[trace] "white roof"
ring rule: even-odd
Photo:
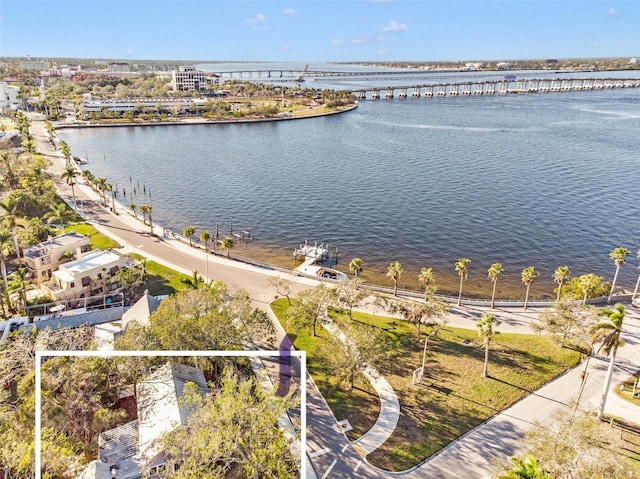
[[[61,265],[59,271],[63,270],[71,274],[71,275],[88,271],[98,268],[111,266],[121,260],[121,256],[109,250],[105,251],[97,249],[84,254],[82,257],[77,260]]]

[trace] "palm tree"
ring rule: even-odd
[[[87,169],[82,172],[82,176],[84,177],[86,182],[94,189],[94,185],[95,177],[90,170]]]
[[[495,298],[496,287],[498,278],[500,274],[504,271],[502,265],[499,263],[494,263],[489,267],[488,272],[488,278],[493,282],[493,286],[491,302],[491,308],[494,308]]]
[[[101,193],[103,206],[107,207],[106,206],[106,199],[105,192],[108,188],[107,183],[107,181],[105,177],[100,177],[95,180],[96,187],[100,195]]]
[[[604,410],[608,393],[610,387],[617,349],[625,344],[621,337],[623,321],[626,313],[625,306],[621,303],[616,303],[613,309],[605,308],[597,314],[608,318],[592,326],[589,330],[592,340],[592,344],[601,343],[595,353],[603,352],[605,356],[610,356],[610,360],[606,375],[601,401],[598,412],[598,419],[602,417]]]
[[[353,258],[349,264],[349,268],[354,274],[355,279],[357,279],[360,272],[362,271],[363,267],[363,263],[362,259],[358,258]]]
[[[22,301],[25,312],[27,308],[27,302],[26,289],[29,283],[27,276],[27,268],[21,267],[10,275],[11,281],[8,289],[12,291],[15,290],[20,290],[20,294]]]
[[[2,225],[10,231],[13,236],[13,240],[14,246],[18,260],[20,260],[20,250],[18,242],[18,237],[16,233],[16,226],[25,229],[25,220],[19,217],[19,202],[10,195],[4,202],[0,201],[0,207],[4,212],[2,219]]]
[[[192,238],[195,233],[195,228],[191,226],[188,226],[183,229],[183,235],[189,239],[189,242],[190,246],[193,246],[192,242]]]
[[[65,230],[65,222],[73,218],[66,204],[62,203],[58,203],[51,206],[51,211],[43,216],[47,219],[47,223],[50,224],[60,222],[62,234]]]
[[[150,235],[153,235],[153,231],[152,214],[152,206],[150,205],[146,205],[147,212],[149,221],[150,231]]]
[[[208,284],[209,279],[208,274],[208,244],[211,238],[211,234],[207,231],[203,231],[200,235],[200,240],[204,243],[205,249],[205,268],[206,266],[205,275],[205,279]]]
[[[498,477],[498,479],[551,479],[551,476],[547,472],[543,470],[534,456],[529,455],[522,459],[514,456],[510,458],[513,468]]]
[[[24,139],[26,140],[22,141],[22,146],[26,151],[30,153],[34,153],[35,151],[35,143],[33,139]]]
[[[185,285],[189,289],[198,289],[200,285],[204,282],[203,278],[198,274],[197,270],[194,270],[191,277],[185,277],[180,279],[180,282]]]
[[[62,153],[66,161],[66,166],[71,166],[71,154],[69,146],[64,140],[63,140],[59,142],[60,153],[61,152]]]
[[[108,183],[106,186],[106,191],[108,191],[111,193],[112,205],[112,212],[115,214],[117,214],[115,206],[115,200],[114,187],[112,183]]]
[[[563,285],[570,277],[571,272],[568,266],[559,266],[555,271],[553,277],[554,281],[559,285],[558,290],[556,302],[559,302]]]
[[[5,259],[5,253],[12,238],[12,234],[5,228],[5,229],[0,230],[0,265],[4,286],[5,291],[8,290],[8,286],[6,266]]]
[[[222,240],[222,245],[225,249],[226,248],[227,253],[227,257],[231,256],[230,255],[230,249],[234,247],[234,242],[232,238],[230,237],[225,237],[223,241]]]
[[[387,272],[387,276],[393,280],[394,284],[394,296],[397,296],[397,283],[400,278],[403,271],[402,267],[400,262],[396,261],[396,262],[390,264]]]
[[[2,150],[0,153],[0,161],[4,164],[5,170],[4,176],[5,180],[9,187],[9,189],[17,189],[20,185],[19,177],[13,172],[13,167],[12,162],[13,158],[8,150]],[[4,124],[0,125],[4,127]]]
[[[632,301],[634,300],[638,291],[638,289],[640,285],[640,273],[635,287],[634,292],[632,296]],[[640,259],[640,250],[638,250],[637,255],[638,259]]]
[[[48,120],[46,120],[45,123],[45,128],[49,136],[49,141],[52,142],[53,142],[53,134],[55,131],[55,126]]]
[[[76,185],[75,178],[80,174],[76,168],[70,166],[66,166],[64,171],[61,175],[61,179],[66,180],[67,185],[71,186],[73,199],[74,209],[76,204],[76,198],[74,186]]]
[[[538,277],[540,273],[535,271],[535,268],[532,266],[522,269],[521,276],[522,283],[526,285],[526,293],[524,305],[524,309],[527,309],[530,286],[534,283],[536,277]]]
[[[592,273],[581,275],[578,279],[578,283],[579,287],[584,294],[583,299],[583,305],[585,305],[588,297],[595,293],[595,292],[602,282],[603,277],[599,277]]]
[[[613,294],[614,290],[620,267],[620,266],[626,262],[626,256],[630,254],[630,250],[626,248],[622,247],[618,247],[611,251],[609,255],[614,262],[616,266],[616,270],[608,298],[609,303]]]
[[[153,235],[153,231],[152,216],[151,217],[152,210],[152,206],[150,205],[140,205],[138,210],[142,213],[143,217],[143,223],[146,224],[146,219],[148,215],[149,220],[150,230],[150,234]]]
[[[461,304],[461,299],[463,283],[463,280],[467,278],[469,265],[471,262],[471,260],[467,258],[460,258],[455,264],[455,269],[460,277],[460,281],[459,296],[457,304],[459,307]]]
[[[493,314],[489,313],[483,313],[481,319],[476,323],[479,330],[479,334],[483,339],[483,347],[485,350],[485,357],[484,362],[483,377],[487,377],[489,350],[489,344],[494,334],[500,334],[493,329],[497,327],[502,323],[500,321],[496,320]]]
[[[425,291],[425,301],[429,300],[428,299],[428,295],[433,289],[431,286],[432,283],[434,283],[434,274],[432,268],[425,268],[423,267],[420,274],[418,278],[418,282],[424,287]]]
[[[132,203],[128,205],[128,209],[133,212],[134,215],[137,220],[136,204],[135,204]]]

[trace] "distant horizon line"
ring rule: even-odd
[[[577,60],[597,61],[602,60],[617,60],[635,57],[630,55],[611,57],[588,57],[522,58],[480,59],[440,60],[353,60],[211,60],[185,59],[187,60],[171,59],[137,59],[117,57],[88,57],[42,56],[27,55],[23,56],[0,56],[2,60],[9,60],[11,59],[22,60],[29,58],[35,60],[87,60],[110,61],[144,62],[187,63],[323,63],[346,64],[375,63],[383,64],[390,63],[452,63],[475,62],[532,62],[552,60],[560,61]]]

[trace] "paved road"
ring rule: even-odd
[[[495,417],[412,470],[396,474],[378,470],[366,462],[366,458],[361,457],[336,424],[336,420],[311,380],[307,380],[308,388],[307,414],[308,428],[307,448],[316,474],[320,479],[339,478],[386,478],[398,475],[409,478],[473,478],[490,477],[492,464],[495,459],[505,460],[513,454],[516,442],[536,421],[545,423],[556,409],[570,410],[570,404],[577,394],[581,368],[576,368]],[[149,235],[149,228],[125,212],[115,216],[99,204],[93,191],[85,186],[76,187],[76,196],[83,201],[87,215],[100,231],[113,237],[123,245],[122,251],[137,251],[149,258],[187,274],[196,269],[202,273],[206,270],[204,252],[173,239]],[[248,291],[255,306],[268,311],[268,306],[276,294],[275,290],[268,282],[268,278],[279,273],[209,255],[209,276],[226,282],[232,292],[242,288]],[[625,325],[627,346],[620,349],[614,384],[622,380],[640,367],[640,313],[629,307]],[[58,178],[64,168],[64,162],[50,144],[41,122],[33,122],[32,130],[40,152],[54,162],[51,170],[61,192],[71,198],[71,189]],[[530,332],[529,323],[538,314],[534,309],[524,313],[520,308],[491,310],[502,322],[501,331]],[[583,396],[582,406],[596,408],[601,391],[606,365],[605,360],[592,360],[592,367]],[[488,308],[452,308],[449,319],[451,325],[473,328],[479,316]],[[627,407],[614,399],[609,399],[607,412],[621,411],[629,419],[640,423],[640,408]],[[294,285],[293,293],[316,283],[299,277]],[[156,233],[162,236],[161,228],[157,228]]]

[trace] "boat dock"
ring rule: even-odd
[[[329,251],[328,244],[324,243],[319,244],[318,246],[317,242],[312,246],[305,241],[304,245],[300,244],[300,246],[295,249],[293,254],[295,259],[302,259],[306,261],[313,259],[313,262],[323,262],[329,258]]]
[[[332,269],[324,264],[328,261],[330,267],[334,260],[337,265],[337,259],[338,247],[334,253],[329,251],[328,245],[325,243],[310,245],[305,241],[304,245],[300,244],[300,246],[294,250],[294,258],[298,260],[302,260],[304,262],[295,269],[301,272],[318,278],[344,281],[348,279],[347,275],[337,270]]]

